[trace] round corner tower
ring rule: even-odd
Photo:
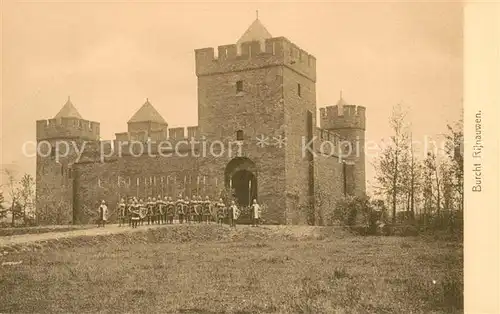
[[[339,135],[341,141],[346,141],[350,143],[351,149],[347,148],[343,153],[346,161],[354,165],[353,173],[354,185],[354,195],[366,195],[365,153],[365,139],[366,121],[365,114],[366,108],[362,106],[351,105],[344,101],[342,94],[336,105],[320,108],[320,128],[328,130]]]

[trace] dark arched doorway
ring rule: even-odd
[[[225,186],[233,192],[233,195],[240,206],[249,206],[253,199],[257,199],[257,173],[255,163],[248,158],[244,157],[236,157],[227,164],[225,171]]]
[[[237,201],[240,206],[249,206],[252,200],[257,197],[257,181],[255,176],[252,172],[245,170],[239,170],[233,174],[232,178],[230,183],[234,192],[234,195]]]

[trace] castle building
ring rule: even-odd
[[[119,133],[110,141],[100,140],[99,123],[83,119],[69,99],[62,109],[53,119],[37,121],[37,139],[40,151],[37,161],[36,196],[40,223],[89,223],[101,199],[106,200],[113,207],[121,197],[135,196],[144,199],[148,197],[185,195],[189,197],[200,195],[218,199],[223,191],[232,191],[239,204],[245,207],[254,198],[265,205],[264,222],[271,224],[322,224],[325,210],[333,208],[338,200],[345,195],[363,195],[365,191],[365,160],[364,156],[365,108],[348,104],[341,97],[336,105],[320,108],[319,128],[316,119],[316,58],[284,37],[273,37],[257,18],[236,43],[212,48],[195,49],[198,102],[198,125],[185,128],[169,128],[168,124],[148,99],[128,122],[128,131]]]

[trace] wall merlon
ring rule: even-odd
[[[236,58],[237,54],[237,46],[236,44],[232,44],[230,45],[226,45],[218,46],[218,59],[221,60],[232,59]]]
[[[161,130],[151,131],[149,135],[150,139],[154,142],[158,142],[163,141],[168,139],[168,130],[166,129]]]
[[[129,133],[127,132],[123,132],[121,133],[115,133],[116,141],[129,141],[130,139]]]
[[[266,40],[265,43],[265,51],[268,53],[279,56],[283,56],[284,54],[284,40],[287,40],[282,37],[279,37],[275,38],[271,38]]]
[[[200,59],[201,60],[205,60],[209,61],[214,60],[215,52],[213,47],[206,47],[208,48],[195,49],[195,54],[196,60]]]
[[[262,45],[261,47],[261,42],[257,41],[251,41],[249,42],[245,42],[241,43],[240,48],[241,49],[239,55],[242,59],[255,57],[261,54],[266,53],[265,48],[265,42],[263,47]]]
[[[187,135],[188,139],[195,138],[195,139],[199,138],[199,127],[197,126],[189,126],[191,127],[187,127]]]
[[[185,128],[183,127],[178,127],[176,128],[169,128],[168,133],[168,138],[172,140],[176,140],[185,139]]]

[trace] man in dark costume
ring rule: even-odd
[[[165,195],[166,205],[166,219],[167,223],[173,224],[173,220],[175,215],[175,204],[169,196],[168,199]]]
[[[176,208],[176,213],[178,216],[179,223],[182,224],[184,220],[185,208],[185,202],[182,198],[180,194],[175,204]]]

